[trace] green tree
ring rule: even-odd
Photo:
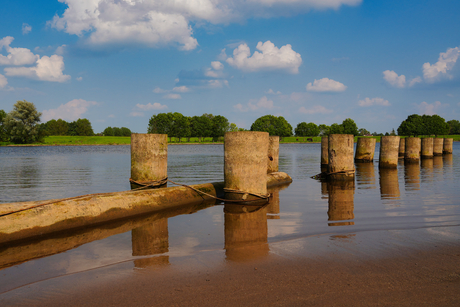
[[[300,122],[295,129],[295,135],[298,136],[305,137],[303,136],[308,136],[315,137],[319,135],[320,131],[319,127],[315,124],[311,122],[312,123]]]
[[[330,126],[328,126],[324,124],[320,124],[318,127],[320,130],[320,136],[328,136],[330,133]]]
[[[77,133],[77,125],[76,121],[72,121],[74,122],[70,122],[68,126],[68,130],[67,134],[71,136],[75,136],[79,135]]]
[[[113,128],[109,126],[110,127],[105,128],[103,132],[103,135],[106,136],[113,136],[114,134],[113,132]]]
[[[335,123],[331,125],[330,128],[329,134],[343,134],[344,132],[343,126],[336,123]]]
[[[117,127],[113,127],[112,129],[113,133],[113,136],[122,136],[121,129]]]
[[[62,135],[67,135],[69,126],[69,124],[65,121],[61,119],[56,120],[52,119],[46,123],[46,131],[47,135],[59,136]]]
[[[348,118],[344,120],[341,125],[343,128],[343,133],[346,134],[351,134],[355,136],[359,134],[357,125],[356,124],[353,119],[349,118]]]
[[[6,130],[9,135],[11,140],[15,143],[23,143],[27,144],[39,141],[40,137],[39,132],[39,125],[41,113],[37,111],[34,104],[25,100],[21,101],[18,101],[15,103],[12,111],[8,113],[4,121]]]
[[[360,128],[358,131],[360,136],[362,136],[369,135],[370,133],[369,131],[364,128]]]
[[[403,121],[397,129],[398,135],[403,136],[416,136],[421,135],[424,129],[423,128],[423,120],[421,116],[417,114],[413,114],[408,116],[406,120]]]
[[[449,120],[451,121],[447,121],[447,123],[449,126],[449,134],[452,135],[456,135],[460,134],[460,122],[457,120]]]
[[[449,133],[450,128],[449,124],[445,122],[445,119],[440,116],[435,114],[436,115],[428,116],[421,116],[424,121],[425,130],[423,134],[428,135],[445,135]]]
[[[283,137],[292,136],[292,126],[282,116],[276,117],[272,115],[266,115],[257,119],[251,126],[251,131],[262,131],[267,132],[271,135]]]
[[[170,113],[160,113],[156,115],[154,115],[150,118],[148,128],[148,133],[163,134],[168,134],[168,136],[172,136],[173,113],[169,112]]]
[[[229,131],[230,127],[230,125],[227,118],[223,116],[219,115],[212,117],[212,128],[213,126],[212,133],[212,137],[213,137],[215,141],[220,137],[224,137],[225,133]]]
[[[172,120],[173,118],[171,136],[173,136],[179,138],[179,142],[182,137],[189,137],[191,132],[190,127],[190,123],[188,117],[185,116],[180,113],[174,111],[173,115]]]
[[[121,135],[124,136],[131,136],[132,133],[130,129],[125,127],[121,127],[120,129],[121,131]]]
[[[203,137],[208,137],[212,135],[212,122],[211,118],[210,118],[204,114],[201,116],[195,116],[191,117],[189,121],[190,121],[191,135],[193,137],[199,137],[199,141],[200,143]]]
[[[78,119],[76,122],[76,127],[75,129],[76,135],[81,136],[90,136],[94,135],[94,133],[90,122],[88,119],[84,118],[85,119]]]
[[[231,123],[229,129],[229,131],[234,132],[239,130],[237,129],[239,129],[235,123]]]
[[[0,141],[4,142],[9,140],[9,139],[6,128],[5,121],[7,114],[4,110],[0,110]]]

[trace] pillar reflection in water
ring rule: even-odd
[[[224,205],[225,234],[225,247],[227,260],[234,261],[246,261],[267,256],[269,252],[269,247],[267,241],[268,234],[267,215],[267,206],[262,207],[256,206]]]
[[[328,182],[328,190],[329,194],[328,205],[328,221],[341,221],[345,221],[354,219],[354,179],[349,181],[332,181]],[[354,225],[354,222],[338,222],[330,223],[327,224],[330,226],[339,226]]]
[[[405,189],[406,191],[413,190],[420,190],[420,165],[417,163],[405,163],[404,167],[404,171],[405,177],[404,175],[405,183]]]
[[[443,156],[433,156],[433,165],[435,180],[438,178],[443,180],[444,164]]]
[[[398,177],[398,169],[379,169],[380,180],[380,184],[381,200],[394,200],[400,198],[400,193]]]
[[[151,257],[133,260],[136,268],[143,268],[160,265],[169,264],[169,256],[156,256],[157,255],[165,253],[169,251],[168,222],[167,218],[162,218],[132,230],[132,256],[155,256],[155,257]]]
[[[429,159],[422,159],[421,162],[421,178],[422,182],[432,182],[433,180],[433,170],[434,162],[433,157]]]
[[[447,174],[452,174],[453,172],[453,155],[451,154],[445,154],[441,157],[443,158],[444,172]]]
[[[375,189],[375,168],[373,163],[355,163],[356,171],[356,176],[357,188],[360,189]]]

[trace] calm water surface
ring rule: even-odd
[[[309,238],[317,236],[329,238],[329,242],[313,247],[319,250],[337,240],[350,247],[357,246],[356,233],[385,233],[385,242],[401,242],[401,237],[410,230],[416,230],[418,238],[408,237],[404,244],[440,239],[460,243],[460,191],[458,182],[460,178],[460,143],[454,144],[454,154],[423,161],[414,165],[399,164],[398,169],[378,171],[378,143],[376,150],[376,159],[374,164],[357,164],[355,182],[346,184],[327,184],[309,178],[320,172],[320,144],[281,144],[280,149],[280,170],[288,173],[295,180],[288,186],[274,191],[270,205],[254,212],[241,214],[231,207],[209,204],[158,214],[154,214],[87,229],[57,235],[30,242],[0,247],[0,300],[9,295],[18,295],[33,285],[37,286],[64,276],[77,275],[96,270],[122,271],[126,274],[148,268],[177,267],[187,263],[215,266],[230,261],[245,261],[274,254],[288,256],[303,256]],[[130,146],[60,146],[56,147],[0,147],[0,203],[61,198],[93,193],[129,190]],[[223,145],[171,145],[168,149],[168,175],[171,180],[188,184],[223,181]],[[384,252],[386,246],[380,245],[380,251]]]

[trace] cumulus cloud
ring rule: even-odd
[[[417,105],[416,105],[419,110],[419,114],[422,115],[432,115],[437,114],[437,110],[445,106],[447,106],[447,104],[444,104],[444,105],[439,101],[437,101],[432,104],[426,103],[428,102],[423,101],[421,104]]]
[[[168,99],[180,99],[182,98],[180,94],[176,94],[170,93],[171,94],[167,94],[163,96],[163,98]]]
[[[423,64],[422,68],[423,72],[423,76],[426,82],[433,83],[440,80],[445,78],[450,79],[454,77],[448,72],[453,69],[455,65],[460,54],[460,50],[459,46],[454,48],[449,48],[445,53],[441,53],[436,63],[432,65],[428,62]]]
[[[251,56],[250,49],[247,44],[240,44],[233,52],[233,56],[226,59],[227,63],[241,70],[248,72],[254,72],[264,70],[281,70],[289,72],[287,73],[297,74],[299,68],[302,63],[301,55],[293,50],[290,44],[285,45],[280,48],[276,47],[272,42],[266,41],[265,43],[259,42],[256,47],[257,51]]]
[[[306,114],[326,114],[331,113],[334,111],[323,107],[325,106],[316,105],[309,109],[307,109],[304,107],[300,107],[298,111],[301,113]]]
[[[159,88],[161,87],[157,87],[152,91],[155,93],[160,94],[158,93],[163,93],[167,92],[166,90]]]
[[[70,79],[70,75],[64,75],[63,72],[64,68],[64,64],[63,57],[58,55],[53,55],[49,57],[44,56],[36,61],[36,66],[30,67],[8,67],[4,69],[6,76],[20,76],[44,81],[59,82],[64,82]]]
[[[4,88],[8,83],[7,79],[4,75],[0,74],[0,88]]]
[[[42,119],[44,122],[48,121],[52,119],[61,119],[65,120],[72,121],[79,119],[83,114],[87,112],[89,107],[98,104],[97,102],[93,101],[88,101],[81,99],[75,99],[70,101],[65,104],[61,104],[58,108],[54,109],[44,110],[42,113]]]
[[[274,108],[274,104],[272,100],[267,99],[266,95],[258,100],[250,100],[246,106],[242,105],[243,104],[238,104],[234,106],[235,109],[241,112],[254,111],[261,109],[272,109]]]
[[[25,23],[23,23],[22,26],[22,34],[24,35],[29,33],[30,31],[31,33],[32,28],[29,24]]]
[[[175,87],[174,86],[173,91],[177,92],[181,92],[183,93],[188,92],[191,90],[188,87],[184,86],[177,86],[179,87]]]
[[[283,94],[279,91],[275,91],[277,92],[273,91],[271,88],[265,93],[273,95],[280,95]]]
[[[361,100],[358,102],[359,106],[363,107],[367,107],[376,105],[385,106],[390,106],[390,105],[389,101],[379,97],[371,98],[367,97],[363,100]]]
[[[419,83],[423,82],[421,78],[422,77],[416,77],[412,79],[409,83],[409,87],[411,87],[418,83]]]
[[[82,81],[83,78],[80,76],[81,77],[77,77],[76,80],[78,81]]]
[[[215,61],[211,62],[211,65],[214,70],[222,70],[224,68],[223,64],[219,61]]]
[[[160,110],[167,109],[167,106],[159,103],[150,103],[143,105],[145,104],[139,104],[140,103],[136,104],[136,106],[137,108],[145,111],[150,110]]]
[[[8,54],[7,56],[0,54],[0,65],[18,66],[23,65],[30,65],[35,63],[39,58],[39,56],[32,53],[29,49],[25,48],[13,48],[9,46],[13,42],[14,38],[10,36],[7,36],[0,40],[0,53],[4,47]]]
[[[322,92],[342,92],[346,90],[347,86],[337,81],[327,78],[323,78],[319,80],[315,79],[313,83],[308,83],[306,87],[307,91]]]
[[[396,72],[388,70],[387,70],[383,72],[383,78],[391,85],[398,88],[404,88],[406,84],[406,78],[404,75],[398,76],[398,74]]]
[[[53,19],[47,23],[53,27],[65,32],[87,38],[87,43],[96,45],[120,43],[124,44],[135,43],[155,46],[167,44],[179,45],[181,49],[188,50],[196,48],[199,42],[194,38],[191,24],[197,23],[228,24],[232,22],[240,22],[246,19],[256,17],[266,18],[299,14],[311,10],[339,9],[343,5],[351,6],[360,4],[362,0],[265,0],[240,1],[216,0],[182,0],[178,1],[156,0],[91,0],[87,1],[75,0],[58,0],[65,3],[68,7],[61,16],[55,15]]]

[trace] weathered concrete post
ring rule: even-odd
[[[381,138],[380,145],[379,168],[397,168],[398,160],[398,156],[400,144],[400,136],[382,136]]]
[[[327,136],[323,136],[321,139],[321,167],[327,167],[328,165],[328,138]]]
[[[355,158],[355,162],[373,162],[375,149],[376,139],[374,138],[366,138],[360,137],[362,138],[358,138],[356,149]]]
[[[271,136],[269,137],[268,156],[268,162],[267,173],[278,172],[279,168],[279,136]]]
[[[259,199],[258,197],[244,192],[252,193],[260,195],[267,195],[267,185],[266,181],[267,171],[267,158],[269,138],[269,134],[266,132],[242,131],[236,132],[228,132],[225,134],[224,151],[224,178],[225,198],[235,200],[244,200]],[[236,190],[234,193],[228,190]]]
[[[433,138],[423,138],[421,141],[421,158],[425,159],[428,158],[433,158]]]
[[[407,137],[409,138],[405,138],[405,151],[404,162],[407,163],[419,163],[420,159],[421,143],[421,139],[417,137]]]
[[[136,182],[138,182],[143,185],[147,185],[153,182],[167,178],[167,153],[168,143],[166,134],[139,134],[133,133],[131,136],[131,179]],[[139,187],[138,185],[131,183],[132,188]]]
[[[443,154],[452,154],[453,152],[453,138],[444,138],[443,147]]]
[[[328,191],[329,195],[328,204],[328,221],[344,221],[350,220],[354,219],[354,181],[329,181],[328,184]],[[332,223],[328,222],[328,226],[337,226],[354,225],[354,222],[336,222]]]
[[[399,145],[399,157],[403,158],[405,154],[405,140],[404,138],[400,138]]]
[[[436,156],[441,156],[443,153],[444,139],[442,138],[434,138],[433,149],[433,155]]]
[[[332,180],[354,180],[354,171],[355,169],[353,157],[354,147],[354,136],[350,134],[331,134],[328,139],[328,178]]]

